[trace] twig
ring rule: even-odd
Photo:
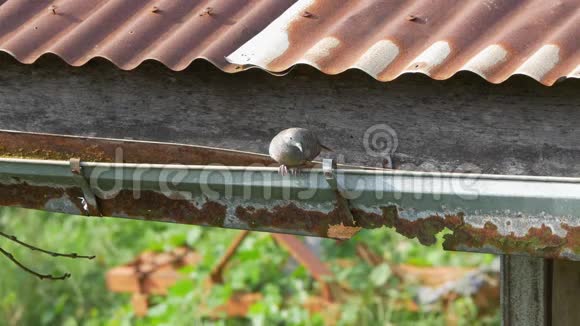
[[[16,260],[12,254],[6,251],[2,248],[0,246],[0,253],[1,253],[22,269],[27,272],[38,277],[41,280],[47,279],[50,280],[64,280],[70,277],[71,275],[70,273],[66,273],[61,276],[55,276],[48,274],[41,274],[30,269],[25,266],[17,260]]]
[[[6,234],[2,232],[0,232],[0,236],[2,236],[21,245],[30,249],[34,251],[39,251],[46,254],[50,255],[54,257],[64,257],[76,259],[76,258],[93,259],[97,256],[89,256],[79,255],[76,253],[72,253],[68,254],[58,253],[50,251],[30,245],[17,239],[15,236]]]

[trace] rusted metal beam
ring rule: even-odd
[[[279,176],[275,167],[245,166],[81,162],[81,174],[87,181],[97,201],[97,207],[91,207],[79,182],[68,161],[1,158],[0,163],[0,205],[22,207],[82,215],[100,215],[272,232],[297,234],[344,239],[352,237],[362,228],[389,227],[410,238],[416,238],[424,245],[436,243],[435,235],[446,229],[444,249],[513,254],[580,260],[580,178],[512,176],[345,169],[338,169],[329,174],[335,178],[336,184],[327,180],[329,173],[319,169],[308,169],[300,176]]]
[[[203,165],[216,164],[238,166],[256,164],[267,165],[275,163],[268,155],[232,150],[221,149],[210,147],[170,143],[90,137],[70,136],[40,133],[31,133],[0,129],[0,157],[9,158],[35,159],[44,160],[68,160],[72,158],[78,158],[83,161],[131,163],[170,164],[188,164]]]

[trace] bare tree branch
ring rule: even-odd
[[[97,256],[89,256],[79,255],[76,253],[64,254],[50,251],[30,245],[17,239],[15,236],[6,234],[0,231],[0,236],[2,236],[23,246],[34,251],[38,251],[52,256],[55,257],[64,257],[76,259],[76,258],[93,259]]]
[[[73,253],[67,254],[59,253],[47,250],[28,244],[22,241],[18,240],[16,236],[6,234],[0,231],[0,236],[4,237],[25,247],[31,250],[36,251],[56,257],[63,257],[77,259],[77,258],[90,259],[94,259],[95,255],[91,256],[78,255],[77,253]],[[0,247],[0,252],[20,268],[28,273],[33,275],[37,277],[42,280],[46,279],[51,280],[64,280],[70,277],[72,275],[69,273],[65,273],[60,276],[56,276],[49,274],[42,274],[32,270],[21,263],[9,252]]]
[[[42,280],[46,279],[51,280],[64,280],[70,277],[71,275],[70,273],[66,273],[61,276],[55,276],[48,274],[41,274],[30,269],[25,266],[17,260],[16,260],[12,254],[6,251],[2,248],[0,246],[0,253],[1,253],[18,266],[23,270],[37,277]]]

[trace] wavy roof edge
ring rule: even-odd
[[[500,83],[515,75],[524,75],[548,86],[563,78],[580,78],[580,0],[574,0],[553,2],[526,0],[508,2],[486,1],[466,2],[417,0],[413,1],[393,1],[371,0],[364,2],[346,0],[340,4],[331,0],[300,0],[292,6],[259,33],[226,58],[231,63],[259,67],[272,72],[284,71],[297,64],[308,64],[327,74],[337,74],[349,69],[359,69],[380,81],[391,81],[406,73],[421,73],[437,80],[446,80],[461,71],[469,71],[479,75],[491,83]]]
[[[449,0],[434,3],[428,0],[396,1],[368,0],[364,2],[349,0],[339,3],[332,0],[282,0],[274,2],[267,0],[236,1],[184,0],[158,2],[148,0],[129,2],[118,0],[103,0],[100,4],[70,0],[39,2],[9,0],[0,5],[0,50],[24,64],[34,63],[45,54],[55,55],[71,66],[81,66],[96,58],[106,59],[122,70],[132,70],[148,60],[157,61],[174,71],[182,71],[197,60],[205,60],[227,73],[234,73],[258,67],[274,75],[284,75],[296,65],[306,64],[332,76],[348,70],[360,70],[380,81],[393,81],[401,75],[419,73],[436,80],[447,80],[463,70],[473,73],[497,85],[516,75],[527,76],[548,87],[563,79],[580,77],[580,0],[566,0],[555,2],[524,0],[516,2],[456,2]]]

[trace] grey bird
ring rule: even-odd
[[[300,168],[318,156],[322,149],[332,151],[327,146],[322,145],[316,135],[310,130],[302,128],[290,128],[282,131],[275,136],[270,143],[269,152],[270,156],[276,161],[281,164],[278,172],[282,175],[288,174],[288,170],[297,175]]]

